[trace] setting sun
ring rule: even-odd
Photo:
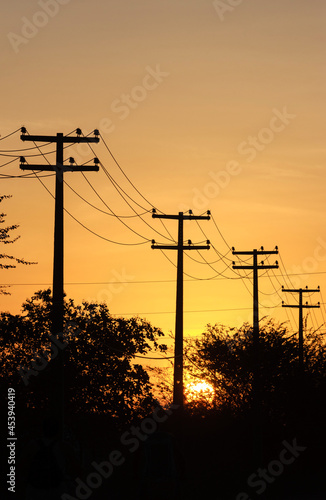
[[[214,389],[212,385],[204,381],[198,382],[190,382],[186,384],[185,389],[185,395],[187,399],[196,400],[201,399],[205,399],[210,402],[212,402],[214,397]]]

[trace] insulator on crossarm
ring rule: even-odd
[[[188,240],[188,245],[191,245],[192,243],[192,241],[190,240]]]
[[[25,157],[21,156],[20,159],[20,163],[26,163],[26,161]]]
[[[72,164],[76,163],[75,162],[74,158],[72,157],[69,158],[69,163]]]
[[[206,243],[208,245],[210,245],[210,240],[207,240]]]
[[[94,134],[97,138],[100,134],[98,129],[97,129],[94,130]]]
[[[211,211],[209,210],[207,210],[207,215],[211,215]]]
[[[94,164],[97,165],[101,162],[100,161],[96,156],[94,159]]]
[[[154,214],[156,213],[156,209],[154,207],[152,210],[153,215]]]
[[[21,132],[22,134],[26,134],[27,132],[26,128],[24,126],[22,127],[21,128]]]
[[[78,136],[82,134],[82,132],[80,128],[77,128],[76,131],[76,133]]]
[[[154,239],[151,241],[152,245],[156,245],[154,244],[156,243]]]

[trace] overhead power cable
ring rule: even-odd
[[[149,206],[154,207],[154,205],[146,198],[143,195],[137,188],[130,179],[124,171],[110,149],[106,142],[101,133],[100,132],[100,136],[102,140],[104,145],[115,163],[122,173],[127,180],[134,189]],[[161,211],[157,209],[159,212]]]
[[[120,221],[130,229],[136,234],[141,237],[145,239],[147,241],[136,243],[131,243],[117,242],[100,235],[96,232],[87,227],[86,225],[81,222],[66,209],[64,207],[64,211],[80,225],[85,229],[90,232],[94,235],[102,239],[111,243],[128,246],[131,246],[143,244],[148,242],[151,240],[145,238],[141,235],[127,226],[123,221]],[[42,184],[44,188],[48,191],[53,198],[54,198],[53,194],[52,194],[40,179],[38,175],[33,171],[33,172]],[[40,152],[46,161],[50,164],[49,160],[45,157],[42,151],[38,148]],[[35,142],[35,141],[32,142],[38,147]]]
[[[73,188],[66,182],[68,181],[64,181],[64,182],[71,191],[83,201],[90,206],[96,210],[106,215],[112,216],[120,219],[121,218],[133,218],[138,217],[138,213],[137,215],[115,215],[109,207],[110,212],[103,210],[96,206],[91,203],[82,196]],[[149,210],[144,212],[140,215],[144,215],[147,213],[151,211],[152,210]],[[88,180],[86,176],[84,177]]]
[[[10,133],[3,137],[0,136],[0,141],[4,140],[13,135],[21,130],[21,127],[18,128],[18,129]]]
[[[114,347],[108,342],[104,339],[103,338],[102,343],[111,350],[129,357],[134,358],[146,359],[153,360],[166,360],[174,358],[174,356],[164,356],[162,352],[162,356],[158,357],[135,354],[128,353],[125,351],[116,347]]]
[[[23,152],[38,149],[38,146],[31,146],[33,147],[28,147],[19,149],[1,150],[0,149],[0,153],[16,153],[20,154]],[[45,147],[51,144],[50,142],[46,143],[41,143],[43,144],[39,146],[40,148]],[[39,154],[35,155],[31,155],[34,156],[39,156]],[[49,154],[48,152],[47,154]]]
[[[145,208],[128,195],[123,189],[115,180],[108,171],[102,162],[100,162],[103,171],[108,178],[111,183],[118,193],[135,214],[153,231],[158,234],[165,239],[166,239],[170,240],[171,239],[167,236],[158,231],[151,225],[145,220],[143,219],[141,215],[137,213],[133,206],[130,204],[126,198],[127,197],[134,203],[138,205],[142,210],[146,211],[146,208]],[[95,153],[91,145],[89,143],[88,146],[95,156]]]
[[[19,156],[17,156],[17,157],[13,159],[2,165],[0,165],[0,168],[4,167],[14,162],[15,160],[16,162],[19,158]]]
[[[108,242],[115,244],[126,246],[135,246],[147,243],[151,240],[148,240],[142,242],[134,243],[118,242],[105,237],[99,234],[88,227],[80,221],[74,216],[66,209],[64,207],[64,211],[76,222],[89,232],[98,237]],[[45,185],[38,174],[34,171],[32,171],[36,177],[53,199],[55,198],[53,194],[51,192]]]
[[[221,237],[225,244],[228,248],[230,251],[231,249],[231,247],[226,240],[220,230],[213,216],[211,216],[211,219]]]

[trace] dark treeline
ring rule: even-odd
[[[167,352],[162,331],[141,318],[113,318],[105,304],[83,303],[77,306],[72,299],[65,299],[65,325],[62,345],[51,346],[50,332],[52,303],[50,289],[38,292],[23,304],[21,314],[0,313],[1,383],[5,400],[8,387],[13,387],[16,391],[18,450],[22,466],[25,470],[24,453],[31,440],[41,435],[44,419],[48,418],[51,398],[52,365],[55,358],[55,350],[64,349],[65,363],[65,383],[66,439],[71,443],[78,466],[72,469],[72,483],[78,476],[85,486],[84,498],[150,498],[156,490],[155,498],[210,498],[224,499],[247,500],[257,498],[283,499],[322,498],[324,467],[326,400],[325,344],[321,333],[312,331],[306,332],[304,344],[304,371],[299,368],[297,336],[289,332],[285,326],[270,319],[260,324],[259,361],[254,356],[251,325],[245,324],[239,328],[230,328],[219,324],[207,326],[201,337],[187,342],[185,371],[194,378],[208,383],[215,389],[212,398],[189,398],[182,414],[176,409],[159,406],[160,390],[167,400],[171,396],[168,384],[153,380],[137,356],[153,356]],[[121,457],[113,465],[108,479],[104,479],[100,487],[90,487],[87,482],[94,469],[94,462],[113,461],[117,450]],[[150,477],[150,463],[155,464],[155,453],[147,450],[162,447],[160,439],[168,443],[166,457],[162,451],[158,467],[162,472],[170,464],[165,478]],[[259,379],[258,389],[253,395],[253,380],[254,366]],[[23,492],[26,477],[22,470],[20,487]],[[82,497],[70,492],[65,500]],[[87,497],[87,487],[91,492]]]

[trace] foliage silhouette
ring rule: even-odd
[[[35,262],[28,262],[23,259],[17,258],[13,256],[6,253],[0,253],[0,264],[0,269],[5,269],[16,268],[16,264],[23,264],[28,265],[35,264]],[[0,242],[6,245],[13,243],[18,240],[21,236],[17,236],[13,238],[11,236],[11,232],[18,228],[20,225],[11,225],[4,227],[0,227]],[[0,285],[0,294],[7,295],[11,294],[6,290],[7,286]],[[6,215],[8,215],[4,213],[0,213],[0,224],[4,224]],[[2,195],[0,198],[0,203],[5,199],[11,198],[11,196],[6,195]],[[9,260],[10,263],[3,263],[3,259],[6,262]]]
[[[106,304],[84,302],[77,306],[72,299],[65,299],[64,355],[65,359],[65,406],[68,411],[74,413],[104,413],[125,423],[150,411],[154,402],[148,374],[142,366],[135,362],[135,355],[144,355],[153,349],[165,352],[166,346],[158,342],[163,335],[162,331],[141,318],[112,318]],[[0,318],[2,358],[2,375],[19,389],[21,397],[29,407],[35,408],[46,407],[48,398],[47,387],[52,375],[51,347],[50,334],[52,302],[50,289],[37,292],[22,305],[22,315],[12,315],[8,313],[1,313]],[[27,374],[29,368],[33,369],[36,374]],[[42,362],[43,369],[34,370]]]
[[[291,335],[284,324],[278,324],[273,319],[269,319],[260,325],[260,339],[258,368],[261,396],[261,403],[263,414],[269,421],[285,422],[295,420],[298,409],[304,407],[306,402],[318,399],[317,394],[322,394],[325,388],[326,378],[325,372],[326,364],[326,346],[322,335],[317,332],[311,331],[306,334],[304,343],[305,349],[305,372],[304,377],[300,377],[298,358],[298,341],[295,335]],[[187,355],[189,361],[187,368],[193,376],[199,377],[213,386],[215,391],[215,406],[212,402],[211,410],[226,411],[234,415],[245,415],[250,412],[252,403],[252,387],[254,363],[254,354],[252,338],[252,326],[246,323],[239,328],[231,328],[217,324],[208,326],[200,339],[188,340]]]

